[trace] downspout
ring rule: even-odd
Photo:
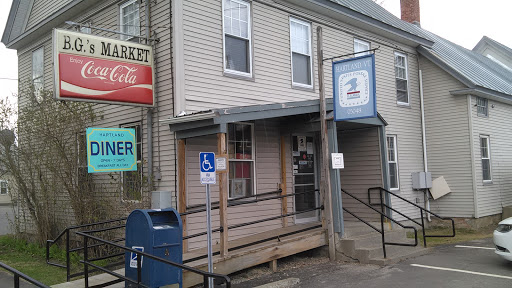
[[[477,192],[476,175],[475,154],[473,134],[472,108],[472,97],[469,93],[467,96],[468,120],[469,135],[470,151],[472,175],[472,182],[474,198],[474,218],[479,218],[478,207],[478,196]]]
[[[427,156],[426,133],[425,115],[424,104],[423,84],[422,79],[422,71],[423,70],[419,69],[419,84],[420,100],[421,118],[422,136],[423,156],[424,168],[424,172],[428,172],[428,160]],[[429,212],[430,210],[430,201],[428,193],[427,194],[428,190],[425,190],[425,199],[426,199],[425,203],[426,207],[425,207]],[[427,215],[427,219],[430,223],[431,220],[431,216],[428,212]]]
[[[152,129],[153,125],[153,108],[148,108],[147,113],[147,129],[148,163],[148,182],[150,190],[153,190],[153,133]],[[149,0],[145,0],[145,20],[146,28],[145,26],[146,36],[146,44],[148,44],[150,40],[150,5]]]

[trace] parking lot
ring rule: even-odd
[[[349,264],[338,262],[327,262],[284,270],[273,274],[268,274],[246,282],[236,284],[234,287],[252,287],[284,279],[297,278],[301,281],[295,287],[319,287],[326,288],[343,287],[360,288],[387,287],[400,288],[423,287],[448,287],[452,288],[483,287],[512,287],[512,263],[502,259],[494,253],[492,238],[481,240],[477,240],[456,245],[450,245],[435,247],[429,254],[415,258],[409,259],[394,265],[383,267],[372,265]]]

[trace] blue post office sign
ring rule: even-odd
[[[374,54],[363,56],[345,60],[334,62],[332,67],[333,81],[333,93],[334,121],[340,121],[376,117],[377,113],[376,106],[375,66],[375,61]]]
[[[135,133],[135,129],[131,128],[86,128],[88,173],[124,171],[137,171],[137,149]]]

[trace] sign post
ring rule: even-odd
[[[207,228],[207,238],[208,260],[208,272],[213,273],[212,248],[211,225],[211,209],[210,188],[210,184],[216,184],[216,170],[215,153],[211,152],[200,152],[199,156],[200,170],[200,180],[201,184],[206,184],[206,206]],[[209,277],[209,288],[213,288],[213,279]]]

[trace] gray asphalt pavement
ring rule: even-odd
[[[4,205],[0,205],[0,235],[3,235],[11,233],[10,228],[9,222],[13,220],[13,210],[11,204],[8,204]]]
[[[319,287],[324,288],[346,287],[357,288],[405,288],[420,287],[473,288],[512,287],[512,263],[504,260],[495,254],[493,248],[492,239],[483,239],[460,244],[436,247],[430,254],[407,260],[397,264],[385,267],[370,265],[350,264],[338,262],[328,262],[294,268],[267,275],[234,285],[234,288],[245,288],[257,286],[288,278],[300,278],[300,283],[292,287],[307,288]],[[461,246],[472,246],[477,248],[459,247]]]

